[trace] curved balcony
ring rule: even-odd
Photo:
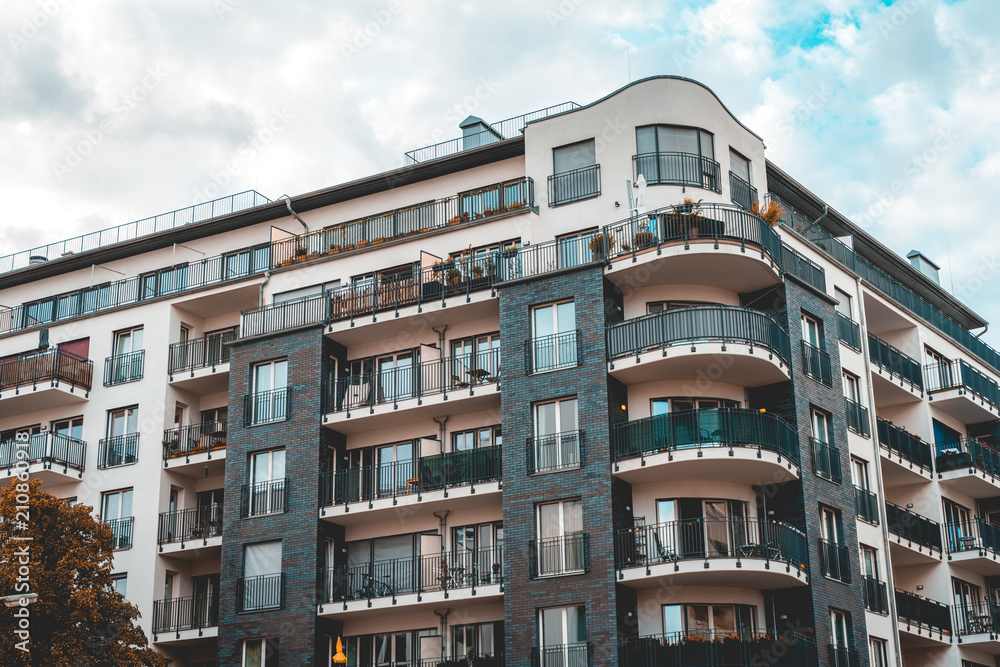
[[[616,569],[621,583],[636,588],[658,586],[664,577],[679,585],[736,586],[766,590],[808,585],[807,561],[808,557],[806,537],[802,532],[787,524],[739,518],[718,519],[696,518],[627,529],[617,531],[615,542]]]
[[[796,433],[785,421],[775,415],[747,409],[708,409],[659,415],[614,425],[612,429],[612,445],[615,474],[631,483],[657,480],[698,479],[741,482],[756,485],[790,480],[799,476],[799,451]]]
[[[673,185],[706,189],[721,194],[720,164],[712,158],[693,153],[656,151],[634,155],[633,160],[635,181],[641,174],[649,185]]]
[[[741,630],[736,632],[700,630],[649,636],[623,638],[619,643],[619,664],[625,667],[645,667],[649,665],[683,665],[687,667],[749,667],[766,664],[776,667],[802,667],[814,664],[816,648],[814,642],[804,635],[776,633],[764,629],[753,631]]]
[[[610,326],[605,333],[611,373],[627,384],[664,380],[719,380],[746,387],[760,386],[790,379],[788,334],[771,315],[748,308],[720,305],[708,305],[653,313]]]

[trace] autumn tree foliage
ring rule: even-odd
[[[114,589],[111,578],[113,553],[111,529],[91,515],[92,508],[84,505],[74,506],[41,490],[39,480],[19,481],[16,476],[0,494],[0,597],[29,592],[37,594],[37,600],[26,606],[0,607],[0,665],[7,667],[106,667],[166,666],[164,658],[151,648],[143,632],[135,623],[140,612]]]

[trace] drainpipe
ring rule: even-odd
[[[445,441],[445,427],[447,422],[450,418],[450,416],[445,416],[444,419],[439,421],[437,417],[433,418],[434,421],[439,424],[439,442],[441,443],[442,453],[444,453]]]
[[[259,289],[259,298],[258,307],[263,307],[264,303],[264,288],[268,283],[271,275],[269,270],[264,273],[264,281],[260,284]]]
[[[441,637],[441,652],[442,660],[445,658],[447,641],[446,637],[447,633],[447,618],[450,613],[450,608],[443,611],[434,610],[434,613],[442,619],[440,623],[441,631],[440,633]]]
[[[440,514],[438,512],[434,512],[434,516],[439,519],[439,525],[441,533],[441,552],[443,558],[446,553],[446,548],[445,541],[447,525],[446,519],[450,513],[450,509]]]
[[[303,219],[292,209],[291,202],[291,198],[286,196],[285,199],[286,207],[290,214],[292,216],[302,225],[305,230],[305,233],[309,233],[310,231],[307,225]]]
[[[447,331],[448,325],[445,325],[439,332],[437,328],[432,328],[432,331],[438,334],[439,342],[439,350],[441,351],[442,355],[445,350],[445,332]]]
[[[989,323],[987,322],[983,331],[975,335],[978,338],[984,335],[988,331],[989,327]]]

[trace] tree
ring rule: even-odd
[[[29,592],[37,594],[37,600],[27,605],[10,608],[0,606],[0,663],[6,667],[166,667],[166,660],[150,647],[144,632],[135,624],[139,611],[115,590],[111,578],[113,554],[111,528],[91,515],[92,508],[84,505],[74,506],[41,490],[39,480],[21,481],[16,477],[0,494],[0,597]]]

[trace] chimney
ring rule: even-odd
[[[939,271],[940,267],[934,263],[919,251],[913,250],[906,255],[913,267],[940,286]]]
[[[462,150],[469,150],[505,139],[500,133],[495,130],[481,118],[469,115],[459,126],[463,133],[462,146]]]

